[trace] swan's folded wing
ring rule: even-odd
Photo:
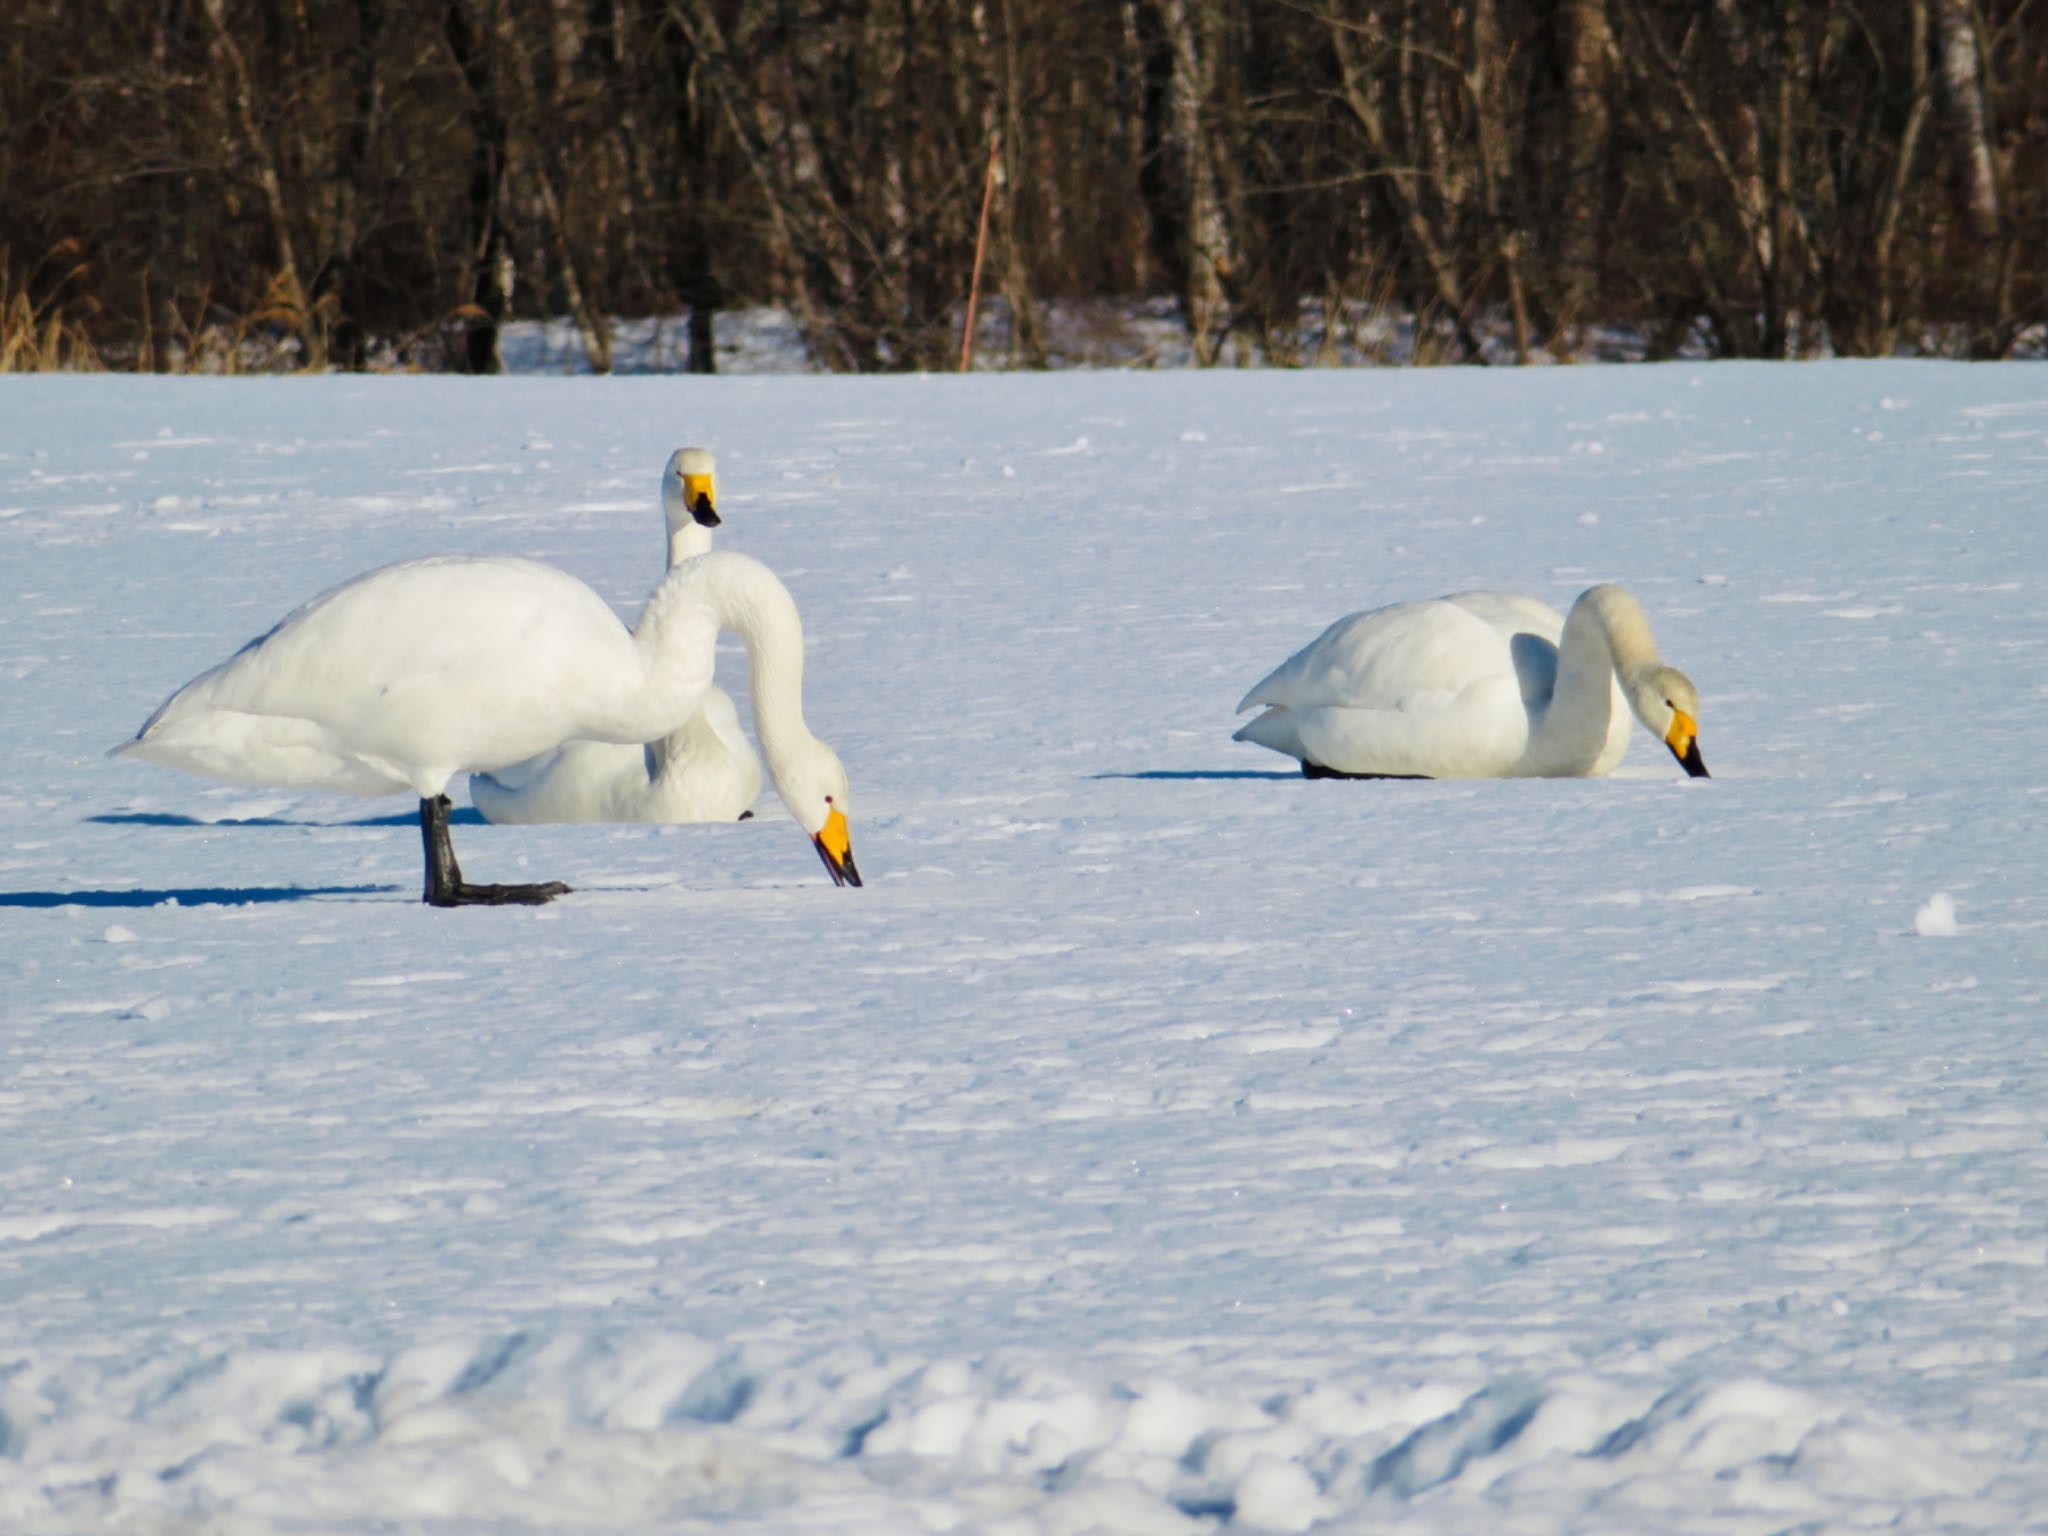
[[[1414,698],[1406,707],[1323,707],[1286,713],[1288,730],[1300,749],[1284,748],[1300,758],[1345,772],[1436,778],[1494,777],[1504,773],[1520,758],[1527,745],[1527,723],[1510,679],[1492,676],[1459,693]]]
[[[1512,673],[1503,639],[1484,619],[1448,601],[1400,604],[1340,619],[1251,689],[1237,707],[1239,712],[1258,704],[1301,710],[1326,707],[1397,711],[1429,708],[1453,699],[1485,678]]]
[[[291,716],[260,714],[225,708],[187,707],[170,714],[161,710],[135,739],[113,748],[109,755],[131,757],[207,777],[279,787],[321,788],[369,796],[401,792],[411,787],[409,778],[398,764],[352,749],[322,723]]]

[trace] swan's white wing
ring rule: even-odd
[[[1295,709],[1322,707],[1405,710],[1428,709],[1454,698],[1481,680],[1511,673],[1505,642],[1491,624],[1457,604],[1441,600],[1394,605],[1340,619],[1251,689],[1237,707],[1241,711],[1258,703]]]
[[[1547,708],[1553,695],[1558,663],[1557,649],[1565,617],[1550,605],[1525,595],[1501,592],[1472,592],[1452,595],[1442,600],[1460,607],[1489,625],[1507,646],[1508,661],[1516,672],[1525,708],[1538,713]]]
[[[227,661],[184,686],[151,717],[128,752],[194,771],[258,782],[383,794],[406,788],[433,795],[460,767],[493,767],[527,757],[576,733],[596,679],[626,688],[638,677],[632,643],[616,615],[587,586],[552,568],[519,559],[422,560],[376,570],[312,599]]]
[[[1549,604],[1522,594],[1492,591],[1476,591],[1450,595],[1440,600],[1456,605],[1484,620],[1501,633],[1530,632],[1556,643],[1562,631],[1564,615]]]
[[[1342,772],[1457,777],[1487,776],[1507,771],[1528,741],[1528,717],[1509,640],[1489,617],[1456,601],[1438,600],[1397,605],[1343,618],[1254,687],[1239,708],[1265,703],[1267,711],[1240,730],[1236,737]]]

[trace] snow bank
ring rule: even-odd
[[[553,1531],[604,1528],[1170,1533],[1217,1529],[1294,1532],[1329,1523],[1395,1530],[1501,1519],[1507,1529],[1767,1530],[1820,1514],[1850,1526],[1930,1520],[1983,1481],[1966,1456],[1869,1414],[1755,1380],[1677,1387],[1644,1406],[1642,1388],[1586,1379],[1501,1381],[1465,1395],[1447,1383],[1352,1388],[1325,1383],[1256,1400],[1204,1397],[1165,1377],[1103,1384],[1027,1361],[900,1360],[848,1347],[813,1356],[719,1347],[686,1336],[515,1336],[420,1346],[381,1359],[344,1351],[178,1351],[138,1364],[16,1362],[5,1379],[0,1521],[20,1533],[89,1528]]]

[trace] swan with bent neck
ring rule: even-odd
[[[440,557],[406,562],[366,573],[308,601],[262,636],[176,692],[117,753],[238,782],[375,796],[409,792],[419,796],[428,903],[439,906],[546,902],[570,889],[558,882],[489,886],[464,881],[449,838],[447,783],[457,772],[499,769],[575,738],[635,744],[663,737],[692,716],[710,687],[717,633],[731,629],[747,647],[757,735],[777,790],[838,884],[861,884],[847,832],[847,780],[837,756],[805,727],[802,710],[803,637],[793,598],[765,564],[718,550],[683,562],[655,589],[630,633],[593,589],[554,567],[512,557]]]
[[[471,801],[489,822],[504,824],[591,822],[695,823],[744,819],[763,785],[760,760],[739,726],[734,702],[716,684],[706,688],[702,704],[679,729],[641,746],[578,740],[494,772],[474,773],[467,782]],[[714,456],[703,448],[681,448],[672,453],[661,477],[669,569],[711,550],[718,517]]]
[[[1237,708],[1266,707],[1233,736],[1299,759],[1307,777],[1419,778],[1586,777],[1605,775],[1620,762],[1628,743],[1630,713],[1667,746],[1689,776],[1708,777],[1698,744],[1698,694],[1688,678],[1660,661],[1647,619],[1634,597],[1619,585],[1601,584],[1581,593],[1567,617],[1532,597],[1483,591],[1385,607],[1341,618],[1250,690]]]

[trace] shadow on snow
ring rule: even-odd
[[[1274,780],[1301,781],[1303,776],[1298,769],[1294,771],[1254,770],[1152,770],[1128,772],[1108,772],[1089,775],[1093,780]]]
[[[292,887],[152,889],[0,892],[0,908],[48,909],[69,906],[96,908],[147,908],[174,903],[180,906],[249,906],[330,897],[392,894],[402,889],[397,886],[381,884],[325,887]]]
[[[210,820],[174,813],[129,812],[96,814],[83,819],[88,823],[108,825],[137,825],[161,827],[216,828],[285,826],[304,827],[418,827],[419,813],[415,810],[380,816],[341,821],[306,820],[278,817],[223,818]],[[481,813],[472,806],[452,809],[448,818],[450,825],[487,825]]]

